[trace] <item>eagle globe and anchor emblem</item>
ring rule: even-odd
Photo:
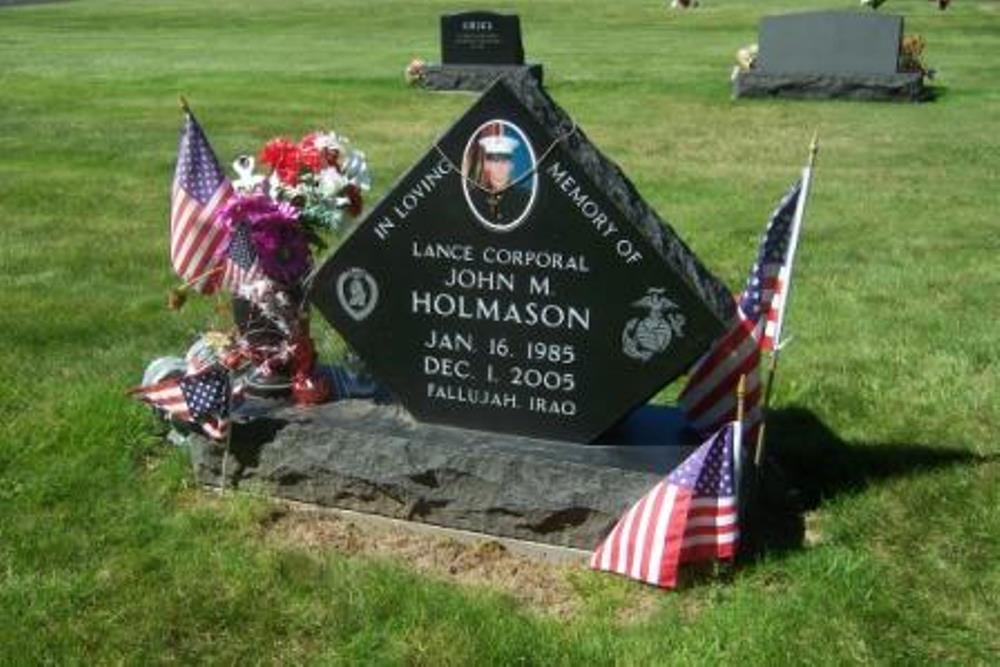
[[[687,320],[679,310],[679,306],[665,296],[665,288],[649,288],[646,295],[632,304],[635,307],[648,308],[646,317],[629,319],[622,332],[622,341],[623,351],[626,356],[646,363],[655,355],[663,352],[668,348],[675,337],[680,338],[684,336],[683,329]]]

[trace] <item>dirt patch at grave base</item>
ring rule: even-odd
[[[412,532],[401,527],[360,525],[347,518],[324,512],[282,507],[275,510],[263,526],[264,538],[271,543],[316,549],[332,549],[350,556],[385,558],[433,577],[466,585],[486,588],[511,595],[531,611],[542,615],[569,618],[581,612],[585,598],[572,586],[572,577],[585,571],[586,563],[554,563],[514,553],[498,541],[464,542],[448,538]],[[629,594],[629,602],[616,615],[622,623],[634,623],[643,620],[656,609],[656,591],[637,588]]]

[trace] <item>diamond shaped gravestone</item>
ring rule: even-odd
[[[318,308],[417,420],[479,430],[589,443],[687,369],[721,331],[732,313],[732,298],[726,289],[644,202],[618,167],[605,158],[529,75],[500,78],[384,196],[316,274],[311,295]]]

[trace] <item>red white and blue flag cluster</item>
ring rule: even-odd
[[[727,330],[694,366],[678,400],[691,426],[706,440],[685,462],[636,503],[622,517],[591,558],[591,568],[614,572],[661,587],[675,586],[678,568],[681,563],[718,559],[730,559],[736,556],[739,540],[738,478],[742,439],[748,435],[754,441],[763,419],[761,378],[759,368],[762,350],[779,350],[782,324],[799,232],[812,169],[807,167],[801,179],[788,191],[770,217],[744,290],[736,299],[736,315]],[[742,421],[734,421],[740,412],[738,390],[742,378],[746,380]]]
[[[671,588],[676,585],[679,566],[684,563],[735,557],[739,541],[739,508],[737,500],[736,461],[740,448],[741,430],[737,421],[724,427],[695,450],[693,454],[626,512],[591,557],[590,565],[593,569],[618,573],[660,587]]]
[[[156,408],[162,410],[173,419],[181,422],[197,424],[210,437],[217,440],[224,440],[228,437],[230,426],[230,412],[235,399],[228,370],[218,365],[179,377],[173,377],[154,384],[136,388],[131,391],[136,397]]]

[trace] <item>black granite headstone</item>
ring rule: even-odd
[[[451,91],[457,90],[474,91],[484,91],[499,77],[514,73],[528,73],[540,83],[543,79],[543,69],[540,63],[525,63],[519,16],[512,14],[502,14],[486,11],[471,11],[441,16],[440,23],[442,63],[425,65],[418,80],[421,86],[428,89]]]
[[[475,429],[579,442],[592,441],[688,368],[723,329],[732,314],[732,296],[644,202],[618,167],[605,158],[529,75],[500,78],[374,208],[316,274],[311,297],[318,308],[418,420]]]
[[[892,75],[897,73],[903,25],[903,17],[883,14],[829,11],[817,11],[794,14],[764,17],[760,25],[758,66],[762,72],[780,74],[833,74]]]
[[[446,64],[476,64],[521,65],[525,63],[518,16],[485,11],[475,11],[444,15],[440,18],[442,62]]]

